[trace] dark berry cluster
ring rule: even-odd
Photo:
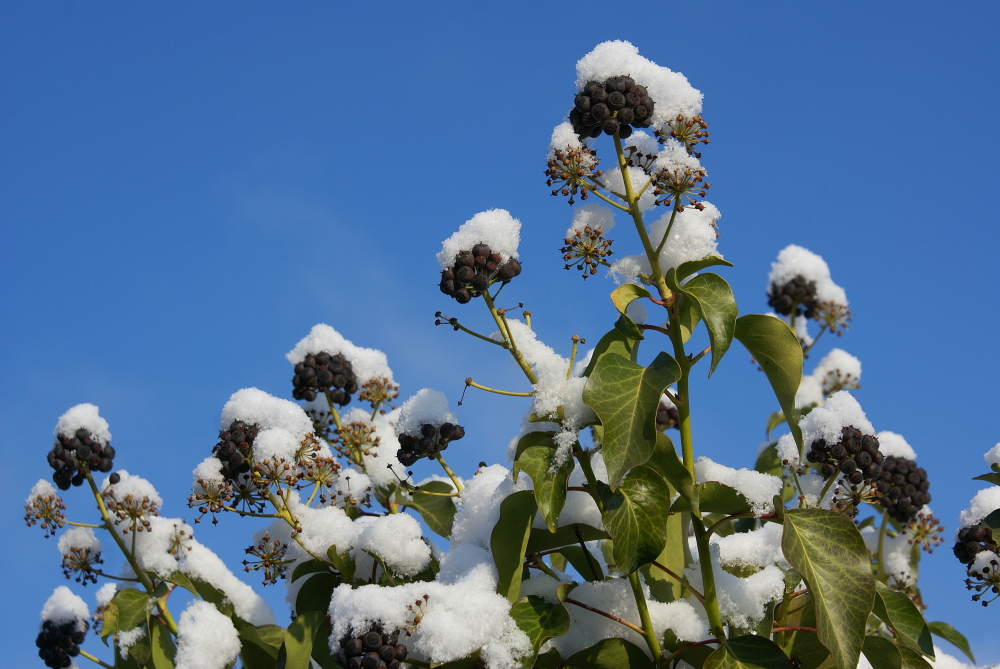
[[[859,485],[866,481],[875,484],[887,460],[880,451],[878,439],[872,435],[863,435],[861,431],[851,426],[843,427],[841,440],[831,445],[821,438],[813,442],[807,455],[807,460],[818,465],[822,476],[828,479],[838,473],[842,473],[846,481],[853,485]]]
[[[806,280],[802,275],[797,275],[782,286],[771,284],[768,290],[768,303],[778,314],[789,315],[794,311],[798,314],[804,314],[808,318],[813,318],[817,315],[819,306],[816,291],[816,282]]]
[[[89,624],[84,620],[67,622],[60,625],[48,620],[43,622],[42,628],[36,639],[36,645],[39,649],[39,657],[44,661],[45,665],[54,669],[69,667],[73,664],[72,658],[78,656],[80,652],[79,644],[84,642]]]
[[[259,428],[256,424],[248,425],[242,421],[237,420],[232,422],[228,429],[220,431],[219,441],[213,450],[213,455],[223,463],[223,474],[227,480],[236,481],[238,475],[249,472],[251,465],[248,461],[254,440],[259,432]]]
[[[85,428],[78,428],[71,438],[59,433],[56,442],[48,454],[48,463],[54,471],[53,480],[61,490],[66,490],[72,485],[79,486],[86,480],[85,469],[108,473],[112,468],[116,450],[108,444],[103,444]]]
[[[569,116],[570,121],[577,135],[582,138],[599,136],[602,132],[609,135],[617,134],[623,138],[630,137],[633,128],[645,128],[650,126],[654,107],[654,103],[643,86],[639,85],[629,76],[614,76],[606,79],[604,83],[589,81],[575,98],[575,105]]]
[[[960,529],[958,533],[957,541],[954,547],[954,553],[961,563],[968,565],[972,563],[979,552],[983,551],[998,552],[998,545],[990,529],[979,523],[974,525]]]
[[[407,647],[398,643],[400,631],[385,632],[377,626],[362,635],[348,635],[340,640],[340,650],[337,660],[346,669],[376,669],[383,666],[389,669],[397,669],[407,656]]]
[[[505,285],[521,273],[521,264],[512,258],[502,263],[502,256],[493,252],[486,243],[478,243],[469,251],[462,251],[457,254],[453,267],[443,270],[440,285],[441,292],[455,298],[460,304],[464,304],[487,291],[490,285],[498,281]]]
[[[307,354],[304,360],[294,367],[295,375],[292,380],[294,388],[292,395],[294,399],[312,401],[316,399],[317,391],[329,393],[330,400],[334,403],[343,406],[349,403],[352,395],[358,391],[358,383],[351,364],[342,354],[331,355],[325,352],[314,354]]]
[[[926,470],[917,466],[913,460],[890,456],[885,459],[882,469],[881,479],[878,483],[878,489],[881,494],[880,501],[890,516],[901,523],[906,524],[913,520],[924,505],[930,502],[929,483]]]
[[[668,405],[661,400],[658,406],[656,416],[656,425],[658,430],[661,431],[671,428],[678,428],[679,424],[679,413],[675,405]]]
[[[422,457],[429,456],[433,457],[437,453],[446,449],[451,441],[459,440],[465,436],[465,429],[461,426],[446,422],[438,426],[431,424],[425,424],[421,426],[421,433],[419,437],[403,434],[398,437],[400,447],[397,452],[397,458],[403,466],[409,467]]]

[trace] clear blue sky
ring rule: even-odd
[[[932,506],[952,537],[958,513],[981,486],[969,478],[986,471],[981,455],[1000,439],[998,420],[998,202],[1000,9],[996,3],[659,3],[640,14],[636,3],[260,3],[0,2],[0,417],[6,466],[0,469],[4,622],[0,630],[7,666],[40,666],[33,644],[40,606],[62,579],[55,542],[22,525],[22,503],[34,481],[49,474],[44,458],[57,417],[75,403],[94,402],[111,424],[120,467],[149,478],[168,501],[164,514],[185,517],[191,470],[215,444],[220,409],[233,391],[250,385],[287,397],[291,370],[283,356],[317,321],[331,324],[357,344],[384,349],[406,396],[430,385],[456,398],[467,375],[494,386],[523,390],[524,380],[498,350],[431,323],[438,308],[488,331],[480,305],[460,309],[437,291],[435,255],[442,240],[477,211],[502,206],[523,222],[521,254],[525,270],[504,297],[527,302],[543,340],[566,353],[573,333],[594,341],[613,323],[609,281],[562,271],[557,251],[572,212],[563,200],[549,197],[542,174],[548,135],[572,102],[575,61],[604,39],[628,39],[646,56],[686,75],[703,93],[713,141],[704,154],[713,201],[722,211],[720,249],[737,267],[727,271],[743,313],[766,311],[765,284],[770,263],[782,247],[795,242],[823,255],[851,301],[855,324],[837,344],[863,360],[861,401],[875,427],[904,434],[931,475]],[[698,451],[732,466],[750,466],[775,400],[743,352],[734,348],[711,381],[696,383],[694,418]],[[921,582],[930,620],[948,620],[969,636],[982,663],[1000,662],[1000,604],[985,610],[970,601],[961,567],[946,545],[924,559]],[[482,460],[500,462],[526,404],[477,393],[458,411],[469,435],[449,458],[466,475]],[[258,525],[228,517],[216,528],[200,526],[199,538],[234,563]],[[67,496],[71,518],[85,520],[91,508],[80,489]]]

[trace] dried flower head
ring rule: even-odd
[[[704,198],[712,184],[704,181],[707,173],[703,168],[696,168],[688,166],[673,166],[662,168],[653,175],[653,193],[657,198],[656,205],[673,206],[678,211],[683,211],[686,202],[699,210],[704,209],[704,205],[698,202],[698,198]]]
[[[38,523],[45,532],[45,537],[53,536],[57,530],[63,527],[66,521],[64,513],[66,506],[62,499],[56,495],[54,489],[44,481],[45,486],[36,486],[36,490],[30,495],[25,506],[25,522],[28,527]]]
[[[98,582],[94,567],[103,563],[100,549],[89,546],[70,546],[62,555],[62,571],[68,580],[76,573],[76,582],[86,586],[88,581],[94,583]]]
[[[595,180],[600,178],[603,172],[595,169],[599,162],[596,152],[584,147],[576,148],[568,146],[564,149],[554,149],[554,157],[548,160],[547,167],[545,173],[548,178],[546,184],[550,187],[555,186],[551,193],[554,196],[561,194],[569,197],[568,203],[572,205],[575,201],[574,197],[579,191],[581,200],[588,200],[589,191],[595,189]]]
[[[199,477],[191,496],[187,499],[189,507],[197,507],[200,514],[193,522],[200,523],[202,516],[211,512],[213,525],[219,523],[215,513],[222,512],[234,496],[231,484],[227,480],[215,479],[206,480]]]
[[[928,553],[933,553],[935,547],[943,543],[942,534],[944,527],[937,518],[928,512],[919,513],[913,521],[905,527],[904,531],[909,544],[915,544]]]
[[[584,279],[597,273],[597,265],[610,266],[606,258],[614,253],[610,247],[613,240],[605,239],[603,231],[600,227],[596,228],[586,227],[582,230],[576,230],[573,235],[564,239],[565,246],[560,249],[564,261],[569,261],[563,269],[569,270],[575,265],[578,270],[582,270]]]
[[[387,411],[382,406],[387,406],[391,409],[397,408],[390,402],[399,396],[399,385],[392,383],[387,377],[378,377],[369,380],[362,384],[359,396],[359,400],[369,402],[372,407],[373,411],[377,410],[383,414]]]
[[[370,455],[372,450],[379,446],[380,438],[375,435],[375,427],[365,422],[352,422],[344,425],[338,430],[330,443],[340,455],[359,465],[364,464],[364,455]]]
[[[245,572],[264,570],[263,585],[274,584],[279,578],[284,579],[287,565],[291,560],[283,560],[288,547],[287,543],[283,544],[278,540],[272,540],[266,533],[259,541],[245,549],[246,553],[256,558],[256,560],[243,560]]]
[[[709,124],[703,120],[699,114],[689,119],[679,113],[674,119],[668,122],[667,127],[656,131],[657,138],[662,142],[670,138],[675,140],[684,146],[688,154],[700,159],[701,154],[693,150],[696,145],[711,143],[708,138],[710,134],[707,130]]]
[[[991,603],[1000,597],[1000,564],[994,555],[985,566],[977,568],[975,564],[967,570],[966,588],[975,592],[971,600],[981,602],[984,607]],[[990,594],[994,595],[988,599],[983,599],[984,596],[989,596]]]
[[[151,516],[159,516],[159,510],[155,503],[147,496],[138,497],[128,493],[119,498],[112,486],[101,493],[109,512],[117,517],[119,521],[127,521],[128,525],[122,533],[126,534],[130,531],[138,531],[149,530],[150,524],[147,518]]]
[[[849,328],[849,324],[853,319],[851,311],[847,306],[830,301],[822,301],[818,303],[814,317],[822,326],[838,336],[842,336],[843,332]]]

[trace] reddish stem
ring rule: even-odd
[[[640,627],[619,617],[570,598],[564,599],[565,603],[572,604],[617,622],[635,631],[641,635],[644,635],[644,630]]]
[[[786,626],[784,627],[776,627],[772,629],[772,633],[782,632],[789,631],[794,631],[817,632],[816,628],[807,627],[799,626]]]

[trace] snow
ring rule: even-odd
[[[442,392],[428,388],[423,388],[410,398],[400,407],[398,420],[396,424],[396,433],[402,435],[419,436],[422,424],[431,424],[438,427],[447,421],[456,425],[458,421],[455,415],[449,408],[447,397]]]
[[[887,457],[890,456],[912,460],[916,460],[917,456],[915,452],[902,435],[891,431],[881,431],[875,435],[879,442],[879,449],[881,453]]]
[[[442,243],[442,249],[437,255],[437,259],[442,269],[446,269],[454,265],[455,258],[460,251],[471,251],[476,244],[483,243],[488,244],[492,252],[501,256],[503,261],[512,258],[518,258],[519,235],[521,224],[519,220],[513,218],[508,211],[501,209],[491,209],[477,214],[463,224],[458,230]]]
[[[539,572],[533,572],[530,578],[521,582],[520,591],[520,597],[533,596],[538,596],[553,604],[558,603],[557,588],[565,582],[557,580],[546,574]]]
[[[63,555],[68,555],[74,549],[80,549],[85,551],[89,551],[92,556],[99,554],[102,549],[101,543],[91,528],[85,527],[71,527],[60,536],[57,546],[59,553]]]
[[[716,481],[734,489],[745,497],[750,504],[753,512],[758,516],[773,511],[773,497],[779,494],[783,485],[780,478],[745,468],[738,470],[716,463],[707,457],[702,456],[697,459],[695,466],[696,482]]]
[[[660,127],[679,114],[689,117],[699,114],[702,108],[702,93],[691,86],[685,76],[658,65],[639,54],[637,47],[626,41],[615,40],[601,43],[576,63],[576,88],[581,91],[587,82],[593,80],[602,83],[610,76],[629,75],[640,85],[645,86],[654,103],[654,112],[652,118],[652,128]]]
[[[234,393],[223,407],[220,423],[222,430],[228,430],[233,421],[241,421],[247,424],[257,424],[264,431],[276,428],[284,430],[300,440],[308,433],[312,432],[312,422],[297,403],[275,397],[256,388],[245,388]]]
[[[822,404],[825,398],[822,382],[812,375],[803,375],[800,385],[795,397],[795,407],[802,408]]]
[[[32,506],[42,498],[57,496],[57,492],[53,485],[46,479],[39,479],[33,486],[28,497],[24,500],[28,506]]]
[[[175,662],[176,669],[222,669],[233,664],[241,648],[241,642],[237,631],[230,618],[222,614],[209,602],[196,600],[191,602],[181,615],[178,625],[177,647]]]
[[[90,431],[93,437],[105,444],[110,443],[111,435],[107,421],[99,415],[99,407],[89,403],[84,403],[72,407],[59,418],[54,431],[55,435],[73,438],[77,429],[84,428]]]
[[[100,487],[101,493],[110,494],[120,503],[130,499],[137,501],[148,500],[149,504],[156,509],[162,507],[163,502],[162,498],[150,482],[142,477],[132,475],[126,470],[122,469],[117,471],[120,477],[119,483],[110,485],[110,475],[103,480]],[[123,528],[132,524],[130,518],[120,519],[114,518],[115,524]],[[147,520],[153,513],[144,514]]]
[[[783,529],[782,525],[774,523],[765,523],[763,527],[749,532],[739,532],[723,537],[714,534],[709,541],[719,546],[720,554],[720,563],[729,566],[743,566],[754,565],[762,568],[772,565],[777,565],[785,569],[791,568],[785,559],[781,547],[781,542]]]
[[[345,338],[332,327],[326,324],[317,324],[311,329],[309,334],[297,343],[295,347],[286,355],[286,359],[293,365],[303,361],[307,354],[315,354],[326,352],[332,355],[341,354],[351,363],[353,371],[360,385],[375,378],[386,377],[390,382],[394,379],[385,354],[379,350],[357,346]]]
[[[420,524],[414,517],[406,514],[392,514],[375,517],[366,516],[356,520],[355,524],[359,526],[360,532],[354,544],[353,556],[359,573],[370,573],[372,566],[372,558],[362,551],[368,550],[378,555],[393,574],[404,577],[412,577],[426,568],[430,561],[431,553],[429,545],[423,541]]]
[[[462,505],[455,517],[452,530],[452,545],[465,544],[477,545],[485,550],[490,550],[490,538],[494,527],[499,518],[501,501],[514,492],[527,489],[529,477],[519,477],[517,484],[512,481],[509,470],[501,465],[497,464],[480,469],[477,474],[467,479],[460,497]]]
[[[720,545],[713,542],[710,546],[710,558],[712,562],[717,596],[721,613],[735,625],[741,627],[748,627],[757,623],[763,618],[767,603],[781,598],[784,593],[784,574],[780,568],[773,564],[745,578],[736,576],[723,570],[720,565]],[[696,590],[702,590],[703,584],[699,560],[695,560],[693,564],[685,570],[685,576]]]
[[[624,142],[626,147],[635,147],[637,151],[645,156],[657,156],[661,151],[661,147],[657,139],[645,131],[641,130],[635,130]]]
[[[813,441],[822,438],[829,444],[837,443],[842,437],[842,428],[852,425],[864,434],[874,434],[874,429],[857,401],[849,392],[843,390],[836,393],[822,406],[815,408],[800,421],[799,426],[802,431],[804,443],[807,449]],[[799,464],[799,452],[791,434],[784,434],[777,443],[778,457],[794,465]]]
[[[98,608],[107,606],[116,594],[117,590],[116,584],[109,582],[100,587],[95,594],[95,601]]]
[[[984,454],[984,458],[988,466],[994,469],[1000,468],[1000,443],[997,443],[991,450]]]
[[[40,617],[43,622],[49,621],[57,625],[75,621],[79,630],[84,631],[83,623],[89,618],[90,612],[84,600],[75,594],[66,586],[58,586],[43,606]]]
[[[721,212],[710,202],[705,201],[703,211],[688,206],[681,212],[676,213],[670,236],[659,256],[659,264],[663,272],[689,261],[700,260],[708,256],[724,257],[718,252],[717,234],[716,229],[712,224],[721,218]],[[622,257],[609,268],[609,275],[615,276],[619,283],[629,281],[642,274],[648,274],[651,270],[646,255],[632,255]],[[667,230],[673,211],[667,211],[649,225],[649,237],[654,246],[659,244]]]
[[[190,550],[185,552],[181,570],[187,576],[204,580],[225,594],[233,605],[236,615],[254,625],[275,624],[275,618],[267,603],[248,586],[231,573],[225,563],[212,551],[193,539],[189,544]]]
[[[564,151],[567,149],[580,149],[591,143],[593,140],[587,140],[581,141],[579,137],[573,129],[572,125],[569,121],[565,121],[555,127],[552,133],[547,155],[547,159],[554,159],[556,150]]]
[[[977,524],[996,509],[1000,509],[1000,487],[996,486],[978,491],[970,502],[970,506],[961,512],[959,518],[959,529],[975,525]]]
[[[225,480],[222,474],[222,463],[216,456],[208,456],[193,470],[192,475],[194,491],[199,494],[203,494],[206,492],[203,485],[198,481],[200,480],[205,484],[214,484],[221,485]]]
[[[829,267],[822,257],[802,247],[793,244],[786,247],[780,252],[776,261],[772,263],[772,267],[768,280],[768,285],[783,285],[796,276],[802,276],[808,281],[815,281],[818,301],[830,301],[847,307],[848,303],[844,289],[833,282],[830,275]]]
[[[609,191],[620,194],[624,198],[626,193],[625,184],[620,168],[616,168],[605,171],[601,179]],[[638,193],[651,180],[640,167],[626,167],[633,193]],[[657,198],[653,193],[653,187],[649,186],[640,197],[637,204],[640,211],[644,213],[652,209]]]
[[[599,228],[606,234],[615,227],[615,212],[609,207],[594,203],[586,203],[575,208],[571,224],[564,237],[569,238],[589,227],[594,230]]]
[[[973,562],[969,565],[968,570],[971,572],[977,572],[981,575],[992,571],[992,567],[991,562],[998,561],[998,557],[994,552],[985,550],[977,553]]]
[[[823,393],[827,394],[838,385],[842,386],[847,383],[856,384],[860,381],[861,373],[861,363],[858,358],[838,348],[834,348],[821,360],[813,371],[811,375],[823,384]],[[807,319],[796,319],[803,321]]]

